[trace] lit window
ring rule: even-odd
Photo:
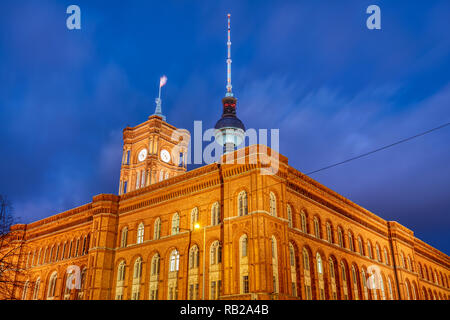
[[[307,233],[307,225],[305,212],[304,214],[302,211],[301,216],[301,223],[302,231],[305,233]]]
[[[314,225],[315,237],[320,239],[320,227],[319,222],[317,217],[315,217],[314,220]]]
[[[178,234],[179,232],[179,227],[180,219],[178,213],[175,213],[172,218],[172,235]]]
[[[220,207],[218,202],[217,202],[213,204],[211,208],[211,225],[218,225],[220,222]]]
[[[121,246],[122,248],[127,246],[127,237],[128,231],[127,227],[124,227],[122,230],[121,242]]]
[[[242,191],[239,193],[238,200],[238,212],[239,216],[243,216],[248,214],[247,195],[248,194],[244,191]]]
[[[276,198],[274,194],[275,193],[270,192],[270,214],[273,216],[277,216],[277,209]]]
[[[196,207],[191,210],[190,223],[190,229],[193,230],[195,225],[198,221],[198,208]]]
[[[143,243],[144,237],[144,224],[142,223],[140,223],[138,227],[137,234],[137,244],[139,244]]]
[[[160,239],[161,227],[161,219],[159,217],[155,220],[154,227],[154,240],[156,240]]]
[[[327,232],[327,241],[330,243],[332,243],[332,232],[330,223],[328,223],[326,224]]]
[[[292,213],[291,206],[289,205],[287,205],[287,209],[288,221],[288,225],[291,229],[293,226]]]
[[[179,269],[179,254],[177,250],[173,250],[170,256],[170,264],[169,271],[171,272],[180,270]]]

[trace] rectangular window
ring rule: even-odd
[[[137,170],[136,183],[135,189],[139,189],[140,183],[140,172],[138,171]]]
[[[123,190],[123,194],[126,194],[127,192],[127,181],[125,181],[124,184]]]
[[[297,283],[293,282],[291,283],[292,293],[293,296],[297,296],[296,284]]]
[[[191,284],[189,286],[189,300],[192,300],[194,296],[194,286],[195,285]]]
[[[146,174],[146,173],[143,169],[141,172],[141,187],[144,187],[145,186]]]
[[[243,276],[243,293],[249,293],[249,281],[248,276]]]
[[[195,294],[194,294],[196,301],[198,298],[198,293],[199,285],[197,282],[195,285]]]
[[[216,299],[216,283],[217,282],[213,281],[211,283],[211,299],[214,300]]]
[[[126,164],[129,165],[130,163],[130,150],[128,150],[127,153]]]

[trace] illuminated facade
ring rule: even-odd
[[[95,196],[90,203],[30,224],[13,226],[12,233],[24,242],[18,266],[25,271],[17,280],[14,294],[17,299],[278,299],[449,299],[449,257],[416,238],[412,231],[396,222],[388,222],[334,192],[288,165],[287,158],[268,149],[266,156],[255,146],[235,150],[235,156],[246,159],[244,164],[211,164],[185,173],[183,148],[172,151],[176,143],[169,138],[175,129],[157,116],[151,116],[146,123],[124,130],[124,151],[119,195],[103,194]],[[79,289],[67,285],[67,269],[78,269],[81,284]],[[267,161],[278,164],[279,170],[273,175],[261,174]],[[369,279],[372,272],[380,275],[381,281]],[[169,160],[162,150],[170,152]]]

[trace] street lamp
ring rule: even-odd
[[[192,231],[191,229],[181,228],[179,226],[179,230],[185,231],[189,231],[189,239],[187,252],[186,259],[187,257],[186,270],[186,282],[185,297],[187,301],[188,299],[188,290],[189,282],[188,284],[189,270],[189,260],[191,241],[191,237]],[[193,228],[197,230],[200,229],[200,225],[199,223],[195,223]]]

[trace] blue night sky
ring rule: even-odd
[[[152,114],[160,75],[167,74],[168,82],[163,91],[163,110],[169,123],[192,131],[194,120],[203,120],[203,128],[212,128],[221,114],[221,98],[225,95],[226,67],[226,13],[232,13],[233,90],[238,100],[238,115],[248,128],[280,128],[280,152],[288,157],[291,165],[305,173],[386,145],[449,122],[450,118],[450,1],[445,1],[180,1],[60,1],[22,1],[2,0],[0,7],[0,193],[8,196],[22,222],[28,223],[89,202],[98,193],[117,193],[122,147],[122,128],[142,123]],[[361,159],[312,175],[313,178],[385,219],[397,221],[414,231],[416,236],[446,253],[450,253],[450,126],[438,131]],[[367,30],[365,9],[373,3],[381,7],[382,30]],[[76,3],[81,9],[81,30],[66,29],[66,7]]]

